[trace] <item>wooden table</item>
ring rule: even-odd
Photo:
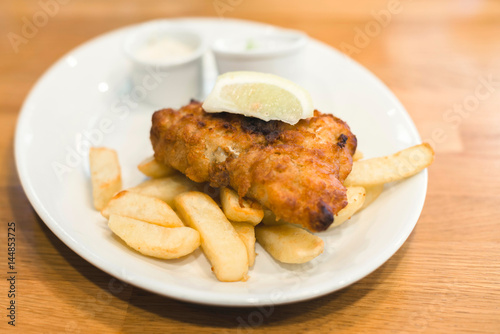
[[[16,330],[23,333],[190,332],[433,332],[454,333],[463,332],[500,333],[500,2],[479,0],[445,1],[422,0],[326,1],[271,0],[159,1],[69,1],[47,8],[53,13],[39,29],[13,48],[7,37],[10,31],[22,36],[23,23],[36,17],[43,24],[40,3],[53,4],[57,0],[35,1],[3,0],[0,4],[0,26],[2,33],[0,48],[0,220],[5,231],[0,234],[4,263],[6,263],[7,221],[17,222],[17,262],[18,266]],[[66,52],[93,37],[119,27],[159,17],[218,16],[256,20],[305,31],[311,36],[348,53],[384,81],[407,108],[424,139],[432,143],[437,153],[436,161],[429,170],[429,183],[427,199],[419,222],[409,239],[395,255],[374,273],[345,289],[311,301],[265,309],[207,307],[171,300],[131,286],[125,286],[81,258],[61,242],[44,224],[32,209],[19,182],[13,156],[13,138],[16,121],[21,105],[29,90],[44,71]],[[6,314],[8,283],[3,274],[0,286],[1,330],[8,329]],[[362,39],[360,31],[368,32],[368,38]],[[256,325],[242,328],[243,323]]]

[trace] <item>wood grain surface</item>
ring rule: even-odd
[[[56,12],[34,35],[15,47],[9,42],[9,32],[20,34],[25,20],[32,20],[45,4],[53,4],[55,0],[28,1],[2,0],[0,6],[0,221],[3,227],[0,238],[2,256],[0,294],[0,332],[15,331],[22,333],[113,333],[162,332],[166,333],[215,332],[322,332],[342,333],[351,332],[500,333],[500,2],[475,0],[382,0],[342,1],[254,0],[176,1],[60,0]],[[372,274],[345,289],[311,301],[262,309],[207,307],[176,301],[121,283],[84,260],[62,243],[44,224],[33,210],[20,184],[13,156],[13,142],[16,120],[22,104],[30,89],[46,69],[68,51],[91,38],[120,27],[158,17],[207,16],[250,19],[305,31],[312,37],[345,51],[385,82],[406,107],[424,139],[432,143],[438,155],[430,170],[427,199],[417,226],[407,241],[393,257]],[[10,220],[17,223],[17,316],[15,329],[7,324],[7,224]],[[478,88],[484,91],[485,81],[490,81],[489,94],[478,95]],[[360,39],[358,31],[370,31],[369,41]]]

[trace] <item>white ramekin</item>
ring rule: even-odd
[[[211,48],[214,54],[219,74],[232,71],[255,71],[275,74],[299,83],[303,77],[303,71],[305,58],[303,53],[308,41],[307,35],[301,32],[292,30],[281,30],[279,31],[271,31],[267,33],[253,36],[252,37],[219,39],[212,44]],[[249,43],[267,45],[268,47],[253,49],[245,49],[245,45]]]
[[[168,22],[155,21],[144,24],[126,38],[124,45],[124,51],[132,63],[131,76],[134,88],[142,87],[141,91],[145,92],[143,100],[157,107],[169,107],[176,108],[189,103],[190,99],[200,99],[202,91],[203,80],[202,75],[202,57],[206,49],[206,44],[198,33],[178,27]],[[146,60],[138,58],[137,53],[142,46],[153,38],[158,38],[164,36],[178,40],[194,48],[193,52],[185,57],[173,61],[165,60]]]

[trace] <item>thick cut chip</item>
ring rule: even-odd
[[[256,255],[255,250],[255,244],[256,240],[255,236],[254,225],[244,222],[231,222],[235,230],[238,234],[240,238],[244,243],[247,250],[249,267],[252,267],[254,264]]]
[[[162,163],[157,161],[154,156],[146,159],[138,165],[138,169],[145,175],[152,178],[160,178],[168,176],[176,173],[177,171],[173,168]]]
[[[406,149],[388,156],[357,161],[353,163],[352,171],[344,182],[344,186],[367,186],[397,181],[414,175],[426,168],[433,162],[434,156],[434,152],[430,144],[424,143]]]
[[[377,185],[369,186],[365,187],[366,194],[364,202],[360,210],[359,211],[363,210],[364,209],[377,199],[383,191],[384,187],[384,184],[379,184]]]
[[[334,216],[334,221],[330,228],[340,225],[352,217],[352,215],[361,209],[365,200],[365,195],[366,193],[364,187],[347,187],[347,191],[348,205],[341,210],[340,210],[338,214]]]
[[[156,198],[128,191],[122,191],[114,196],[107,205],[101,212],[104,217],[109,219],[109,215],[113,214],[140,220],[166,227],[180,227],[184,226],[181,220],[168,204]]]
[[[352,157],[353,161],[357,161],[363,159],[364,155],[363,154],[360,150],[356,150],[353,156]]]
[[[281,262],[286,263],[298,264],[307,262],[313,259],[323,252],[324,247],[324,243],[322,239],[299,227],[290,224],[274,225],[274,226],[259,224],[255,229],[256,239],[262,246],[272,257]]]
[[[98,148],[92,147],[89,152],[89,160],[93,193],[93,199],[94,207],[98,210],[102,210],[107,204],[114,194],[121,190],[122,184],[120,167],[117,154],[114,150],[102,147]]]
[[[165,202],[174,209],[174,198],[179,194],[197,189],[198,184],[190,180],[183,175],[177,175],[177,174],[168,177],[148,180],[132,188],[128,189],[130,191],[157,198]]]
[[[239,281],[245,279],[248,269],[248,257],[245,245],[238,235],[234,228],[217,204],[206,194],[199,192],[188,192],[178,195],[175,199],[175,203],[178,213],[185,224],[197,230],[201,236],[201,243],[202,249],[212,265],[213,272],[220,281]]]
[[[175,259],[189,254],[199,247],[200,243],[200,234],[194,229],[187,227],[179,227],[169,228],[133,219],[111,214],[108,224],[109,228],[129,246],[142,254],[163,259]]]
[[[228,219],[232,221],[243,222],[247,222],[255,226],[261,222],[264,216],[264,212],[261,205],[254,201],[246,199],[242,200],[242,206],[240,206],[239,198],[238,194],[234,191],[228,188],[223,188],[220,194],[221,202],[223,210]]]

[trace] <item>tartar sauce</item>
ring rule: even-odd
[[[145,61],[159,61],[166,62],[182,60],[194,52],[194,48],[181,42],[181,41],[165,36],[160,36],[162,37],[153,38],[139,48],[136,55],[138,59]]]

